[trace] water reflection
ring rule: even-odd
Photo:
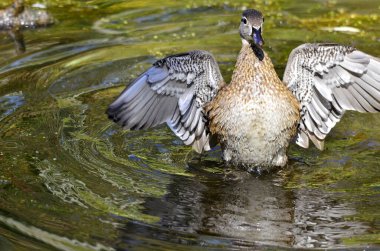
[[[80,249],[84,251],[96,250],[94,251],[101,250],[107,251],[115,250],[112,248],[106,247],[100,244],[92,245],[88,243],[83,243],[77,240],[73,240],[50,233],[38,228],[17,221],[9,217],[6,217],[0,214],[0,223],[5,225],[10,228],[14,229],[23,234],[30,237],[47,244],[59,250],[65,250],[72,251]],[[0,235],[0,250],[12,250],[10,242],[5,239],[2,239]]]
[[[346,219],[358,213],[356,212],[354,207],[348,203],[346,203],[337,197],[337,194],[323,192],[319,189],[301,189],[294,192],[296,198],[294,208],[294,221],[295,227],[293,230],[295,247],[303,247],[312,248],[316,247],[320,248],[337,247],[344,247],[340,240],[349,237],[366,233],[370,226],[360,222],[354,222]]]
[[[163,3],[156,1],[52,1],[51,11],[63,22],[43,31],[24,34],[28,42],[29,53],[15,57],[8,38],[0,48],[5,55],[0,70],[0,248],[50,250],[64,243],[72,249],[101,247],[119,249],[171,250],[218,249],[269,249],[301,247],[348,248],[369,244],[376,247],[379,236],[379,162],[380,116],[348,113],[331,134],[325,151],[294,149],[289,154],[308,162],[310,167],[296,162],[281,172],[258,177],[223,167],[218,150],[197,158],[163,126],[142,132],[126,132],[113,125],[104,114],[106,107],[122,89],[155,61],[165,55],[196,49],[209,50],[215,55],[225,76],[230,76],[241,44],[236,29],[236,17],[247,4],[242,1],[215,1],[209,4],[199,1],[172,2],[163,8]],[[256,6],[270,15],[266,22],[268,52],[279,69],[283,67],[291,49],[303,42],[330,41],[345,43],[349,39],[364,51],[380,55],[378,43],[378,14],[368,15],[379,6],[373,1],[356,2],[347,0],[337,3],[332,1],[327,14],[325,5],[319,1],[292,2],[258,1]],[[359,28],[360,32],[348,36],[342,33],[322,31],[323,27],[340,27],[345,25]],[[360,14],[352,15],[351,9],[360,8]]]
[[[3,10],[0,10],[0,30],[6,31],[12,40],[15,47],[15,51],[17,55],[23,54],[26,50],[25,42],[23,32],[23,30],[28,29],[33,29],[42,27],[46,27],[54,23],[54,19],[47,11],[39,9],[34,9],[29,7],[25,7],[23,0],[15,0],[13,4],[9,7]],[[46,8],[44,5],[38,5],[39,7]]]
[[[14,111],[24,104],[24,102],[25,102],[23,93],[20,90],[19,92],[11,93],[0,97],[0,121],[7,116],[11,115]]]
[[[276,246],[289,247],[311,248],[344,247],[340,240],[351,236],[363,234],[368,230],[368,226],[363,223],[346,220],[347,216],[355,215],[356,211],[349,203],[345,203],[339,198],[339,194],[325,192],[319,189],[301,189],[295,190],[285,189],[283,185],[287,178],[278,174],[274,174],[258,177],[242,172],[234,170],[216,174],[206,172],[198,165],[190,164],[189,171],[197,176],[195,178],[173,177],[173,181],[168,188],[168,194],[161,198],[152,198],[145,203],[146,213],[159,217],[161,221],[154,227],[142,224],[130,223],[124,227],[124,233],[121,237],[125,245],[137,244],[146,247],[153,244],[148,241],[154,239],[189,245],[200,244],[210,247],[218,246],[231,248]],[[207,240],[206,236],[214,236],[214,242]],[[206,162],[208,166],[221,164]],[[163,243],[156,245],[167,245]]]
[[[26,50],[24,38],[23,32],[21,30],[17,29],[13,29],[8,31],[9,36],[11,37],[14,43],[15,51],[17,55],[23,54]]]

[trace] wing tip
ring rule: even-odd
[[[117,122],[121,119],[118,116],[118,115],[120,112],[119,105],[118,107],[114,107],[111,105],[106,109],[105,113],[109,119],[115,122]]]
[[[297,145],[304,148],[309,148],[309,138],[315,146],[315,147],[321,151],[325,150],[324,149],[324,139],[320,139],[316,136],[310,133],[311,132],[306,132],[302,130],[300,130],[297,135],[296,142]]]
[[[321,151],[325,150],[324,149],[324,140],[318,138],[314,135],[311,135],[309,132],[309,137],[311,141],[312,141],[316,148],[320,150]]]
[[[207,134],[204,130],[203,133],[198,139],[195,139],[194,143],[193,141],[192,149],[199,154],[203,153],[205,151],[209,151],[211,150],[210,141],[210,134]]]

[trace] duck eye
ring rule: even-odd
[[[247,24],[247,20],[244,16],[241,20],[241,22],[244,22],[242,23]]]

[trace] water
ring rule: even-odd
[[[282,170],[259,177],[222,165],[219,148],[201,157],[185,146],[164,126],[141,132],[124,132],[105,117],[105,110],[123,88],[157,59],[166,55],[194,49],[205,49],[214,54],[228,82],[241,44],[237,31],[241,10],[248,6],[260,9],[265,13],[264,37],[267,50],[281,75],[291,49],[304,42],[326,41],[352,44],[373,55],[380,56],[379,1],[272,1],[259,1],[249,4],[244,1],[106,1],[47,1],[47,8],[56,20],[55,25],[45,29],[23,30],[26,53],[17,56],[15,44],[5,31],[1,33],[0,46],[0,193],[0,250],[111,250],[115,249],[158,250],[193,250],[210,249],[219,250],[296,248],[339,248],[378,249],[380,244],[380,114],[347,113],[329,135],[324,153],[312,148],[304,150],[293,145],[290,152],[291,162]],[[9,2],[2,1],[0,5],[4,8]]]

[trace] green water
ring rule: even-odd
[[[297,248],[342,248],[375,249],[380,247],[380,114],[363,114],[348,112],[329,135],[324,153],[312,148],[306,150],[293,146],[290,151],[291,161],[286,168],[278,172],[258,177],[223,166],[219,148],[201,157],[185,146],[164,126],[145,131],[123,131],[106,118],[104,111],[124,87],[156,60],[165,55],[196,49],[208,50],[214,54],[228,82],[241,44],[237,31],[242,9],[249,7],[258,8],[265,13],[264,37],[267,51],[281,75],[291,49],[304,42],[335,42],[351,44],[375,56],[380,56],[380,1],[332,0],[278,1],[138,1],[104,0],[78,1],[45,1],[49,12],[57,19],[55,25],[45,29],[23,31],[27,52],[16,56],[14,43],[5,31],[0,34],[0,250],[196,250],[209,249],[220,250]],[[355,32],[334,31],[334,27],[353,27]],[[0,1],[0,8],[8,6],[10,1]]]

